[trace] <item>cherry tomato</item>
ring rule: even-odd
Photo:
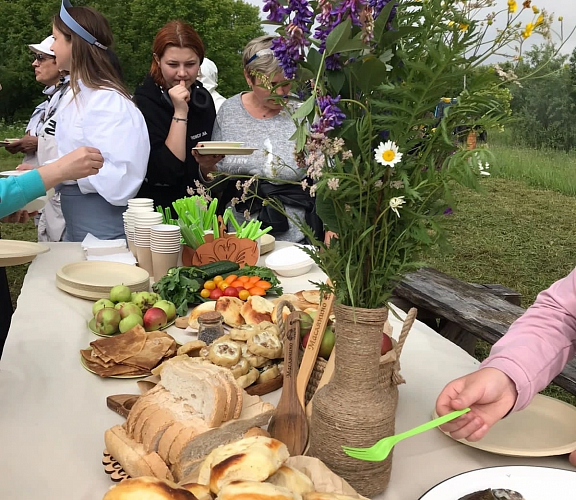
[[[212,280],[217,284],[218,284],[224,280],[222,276],[218,275],[219,276],[215,276]]]
[[[237,279],[237,275],[232,275],[234,274],[227,276],[224,280],[225,283],[229,284],[236,280]]]
[[[216,284],[214,281],[210,280],[204,283],[204,288],[208,290],[213,290],[216,288]]]
[[[237,297],[239,296],[239,294],[236,288],[232,286],[228,286],[223,292],[224,296]]]
[[[209,298],[210,296],[211,290],[205,289],[205,288],[200,292],[200,296],[204,298]]]
[[[250,296],[251,295],[263,296],[266,294],[266,290],[256,286],[254,286],[249,289]]]
[[[230,286],[226,281],[223,281],[218,284],[218,288],[223,291]]]
[[[240,291],[239,292],[238,296],[241,300],[245,301],[250,296],[250,292],[248,290],[244,289]]]
[[[239,292],[243,290],[246,290],[245,287],[241,286],[235,287],[237,290]]]
[[[229,286],[236,287],[242,287],[244,286],[244,282],[243,282],[238,279],[229,284],[231,285]]]
[[[211,291],[210,294],[209,298],[215,300],[216,300],[222,296],[223,296],[223,291],[217,288]]]
[[[272,285],[268,282],[263,280],[259,280],[255,285],[255,286],[263,289],[266,290],[270,289]]]

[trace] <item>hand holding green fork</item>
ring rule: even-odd
[[[342,446],[344,452],[351,457],[361,460],[368,461],[381,461],[387,458],[393,447],[400,441],[444,424],[470,411],[470,407],[462,410],[454,411],[446,415],[439,417],[421,425],[397,435],[390,436],[382,439],[372,446],[367,448],[357,448]]]

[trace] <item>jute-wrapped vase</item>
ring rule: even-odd
[[[374,309],[353,308],[341,305],[334,305],[334,312],[336,319],[335,368],[332,380],[314,395],[311,420],[309,455],[319,458],[334,472],[349,482],[352,487],[363,496],[372,497],[384,491],[389,483],[392,463],[392,452],[384,461],[378,462],[361,461],[350,457],[343,453],[341,446],[369,447],[384,437],[395,434],[395,416],[398,399],[397,385],[403,381],[399,374],[398,357],[407,332],[402,333],[399,344],[394,343],[394,349],[381,358],[380,354],[384,327],[388,314],[388,308]]]

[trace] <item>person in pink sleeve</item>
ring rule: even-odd
[[[482,363],[477,371],[450,382],[441,392],[436,403],[436,412],[441,416],[452,411],[470,407],[472,411],[441,427],[457,439],[465,439],[472,442],[482,439],[492,425],[509,413],[524,409],[536,394],[549,384],[575,355],[576,341],[576,269],[566,277],[556,282],[548,289],[540,293],[534,303],[518,320],[513,323],[506,334],[492,348],[489,357]],[[570,461],[576,466],[576,451],[570,455]]]

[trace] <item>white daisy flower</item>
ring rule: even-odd
[[[390,199],[389,203],[390,209],[394,212],[399,218],[400,216],[398,209],[402,207],[402,205],[406,203],[404,199],[404,196],[400,196],[398,197],[394,197]]]
[[[387,143],[380,143],[377,149],[375,149],[375,160],[379,163],[386,166],[394,167],[396,163],[398,163],[401,161],[403,154],[398,152],[398,148],[395,142],[390,141],[385,142]]]

